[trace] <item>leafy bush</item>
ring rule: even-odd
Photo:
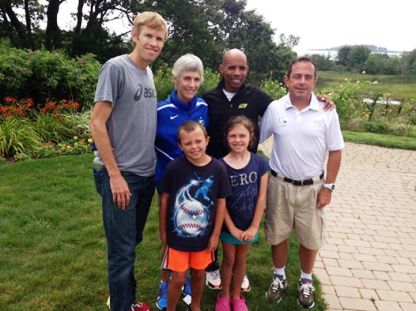
[[[173,79],[172,74],[172,69],[169,67],[160,67],[155,74],[155,84],[157,92],[158,101],[165,100],[171,93],[174,87]],[[215,88],[220,80],[219,74],[210,70],[209,68],[204,71],[204,80],[200,88],[199,92],[199,96],[201,96],[211,89]]]
[[[63,121],[65,120],[60,116],[55,116],[57,115],[42,113],[44,114],[38,114],[33,123],[33,127],[43,142],[49,142],[57,144],[57,143],[65,141],[73,136],[73,131],[72,124]]]
[[[336,108],[340,119],[341,125],[344,125],[350,119],[354,116],[355,113],[359,113],[362,109],[362,105],[360,95],[360,91],[362,88],[362,84],[358,83],[353,83],[349,81],[345,81],[345,83],[339,86],[336,90],[330,91],[323,91],[323,93],[329,94],[332,100],[336,104]]]
[[[7,158],[23,158],[32,156],[35,152],[37,148],[40,144],[40,138],[39,136],[32,126],[29,120],[25,119],[15,118],[11,117],[6,119],[2,122],[0,122],[0,156]]]
[[[269,79],[264,81],[263,81],[261,85],[262,90],[264,91],[268,94],[274,99],[278,99],[285,95],[287,92],[286,88],[282,84],[275,80]]]
[[[364,127],[367,132],[383,134],[386,134],[388,130],[388,126],[384,122],[376,121],[369,121],[364,124]]]
[[[93,102],[94,93],[98,75],[101,65],[91,53],[74,59],[67,57],[63,52],[57,51],[51,52],[43,50],[38,50],[33,52],[19,49],[15,49],[10,47],[2,41],[0,41],[0,90],[5,91],[0,96],[1,97],[8,95],[18,98],[32,97],[36,105],[44,102],[49,99],[58,100],[65,98],[76,100],[82,104],[82,108],[91,106]]]
[[[0,89],[5,92],[3,95],[7,94],[16,96],[19,95],[19,91],[26,83],[30,78],[32,74],[31,67],[31,61],[26,51],[10,47],[0,40]]]

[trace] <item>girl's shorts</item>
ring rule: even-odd
[[[243,241],[239,240],[229,233],[227,232],[221,232],[220,238],[222,242],[229,244],[236,245],[240,245],[253,244],[258,241],[259,237],[259,236],[257,232],[253,240],[249,241]]]

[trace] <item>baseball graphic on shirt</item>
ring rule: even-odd
[[[186,201],[179,207],[179,211],[177,212],[176,221],[178,229],[188,236],[197,236],[201,234],[207,225],[207,214],[204,207],[200,202],[196,200]]]
[[[209,215],[209,208],[212,203],[208,198],[207,195],[212,184],[212,178],[208,178],[204,180],[197,180],[193,179],[179,190],[175,200],[174,213],[173,217],[175,230],[180,236],[187,237],[196,237],[204,234],[208,225]],[[202,197],[201,202],[197,197]],[[208,206],[205,204],[207,200]]]

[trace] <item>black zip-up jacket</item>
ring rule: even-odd
[[[224,85],[224,80],[222,79],[216,88],[203,95],[203,99],[207,102],[208,106],[209,120],[208,134],[211,138],[207,150],[208,154],[218,159],[223,157],[227,154],[229,150],[226,143],[224,133],[227,122],[230,117],[238,115],[243,115],[249,118],[254,123],[256,140],[254,146],[249,150],[255,153],[257,152],[259,136],[259,118],[262,117],[268,106],[274,99],[258,88],[250,85],[244,84],[229,102],[223,91]]]

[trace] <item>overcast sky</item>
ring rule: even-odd
[[[258,0],[247,0],[247,9],[255,9],[269,22],[278,34],[294,35],[301,38],[295,50],[300,54],[310,49],[330,48],[344,45],[369,44],[384,47],[392,51],[408,51],[416,49],[416,0],[351,0],[347,1],[327,0],[298,0],[294,1]]]

